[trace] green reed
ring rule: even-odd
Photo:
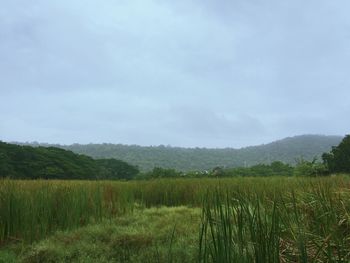
[[[289,187],[289,191],[282,187],[277,186],[272,192],[258,191],[254,194],[247,194],[244,189],[229,191],[220,187],[213,191],[208,191],[204,199],[199,244],[199,262],[333,262],[350,262],[350,219],[349,215],[350,197],[348,182],[340,180],[337,184],[329,179],[322,180],[305,181],[297,187]]]
[[[350,181],[347,176],[331,178],[285,178],[279,177],[263,178],[181,179],[164,179],[145,181],[61,181],[35,180],[31,181],[21,180],[16,181],[5,179],[0,180],[0,245],[15,241],[32,242],[45,237],[58,230],[73,229],[90,223],[99,222],[105,218],[113,218],[132,211],[136,208],[160,206],[175,206],[184,205],[192,207],[201,207],[204,201],[203,232],[202,252],[220,255],[222,250],[227,252],[228,261],[238,256],[250,260],[261,257],[272,261],[279,252],[279,258],[301,258],[305,253],[305,257],[331,255],[338,260],[348,257],[346,247],[349,242],[348,236],[350,200]],[[216,250],[212,250],[209,240],[217,235]],[[216,233],[219,225],[226,234]],[[231,247],[233,241],[235,249],[224,250]],[[211,235],[204,235],[207,231],[212,231]],[[228,240],[234,240],[229,244]]]

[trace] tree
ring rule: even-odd
[[[217,177],[223,177],[225,175],[225,171],[224,170],[222,167],[216,166],[218,167],[213,168],[212,172],[212,176]]]
[[[324,164],[321,163],[317,161],[317,160],[316,156],[312,161],[307,161],[302,158],[299,159],[298,158],[296,167],[294,169],[294,175],[297,176],[320,176],[325,175],[327,174],[327,170]]]
[[[147,172],[146,178],[175,178],[181,176],[181,172],[179,172],[174,169],[169,169],[158,167],[154,167],[152,171],[148,173]]]
[[[107,179],[126,179],[128,180],[132,179],[138,175],[139,171],[139,169],[135,166],[129,164],[123,161],[114,159],[100,159],[95,161],[99,166],[100,170],[99,175],[100,178]]]
[[[322,156],[324,163],[328,169],[330,173],[350,173],[350,135],[346,135],[337,147],[332,147],[332,149],[330,153],[324,153]]]
[[[293,168],[291,165],[284,163],[280,161],[275,161],[270,164],[271,170],[272,168],[273,175],[282,176],[291,176],[293,173]]]

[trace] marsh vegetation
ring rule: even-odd
[[[164,179],[122,182],[118,181],[22,181],[0,180],[0,233],[2,257],[25,262],[55,262],[60,261],[81,262],[90,258],[92,263],[99,256],[102,262],[146,262],[157,258],[161,262],[348,262],[350,258],[350,178],[343,176],[318,178],[278,177],[261,178],[185,179]]]

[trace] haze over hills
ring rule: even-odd
[[[73,152],[90,156],[97,159],[104,158],[114,158],[125,161],[131,164],[136,165],[143,171],[148,171],[155,167],[172,168],[183,171],[196,170],[209,170],[216,166],[227,167],[249,166],[261,163],[269,163],[273,161],[280,161],[294,165],[297,159],[302,157],[307,160],[311,160],[315,157],[319,158],[325,152],[329,152],[332,146],[338,145],[343,137],[339,136],[311,135],[300,135],[279,140],[266,144],[241,148],[240,149],[226,148],[211,149],[207,148],[188,148],[164,146],[142,146],[104,143],[106,144],[94,144],[50,145],[73,151]],[[29,143],[35,145],[49,146],[49,144],[45,144]]]

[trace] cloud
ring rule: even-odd
[[[222,147],[250,145],[300,133],[321,133],[344,134],[349,129],[344,120],[348,115],[350,52],[350,20],[347,13],[350,5],[347,1],[294,1],[290,2],[253,0],[223,1],[204,0],[178,1],[141,0],[131,1],[102,1],[90,0],[82,2],[64,0],[59,2],[14,0],[3,4],[0,13],[0,96],[1,140],[32,140],[67,143],[80,142],[104,142]]]

